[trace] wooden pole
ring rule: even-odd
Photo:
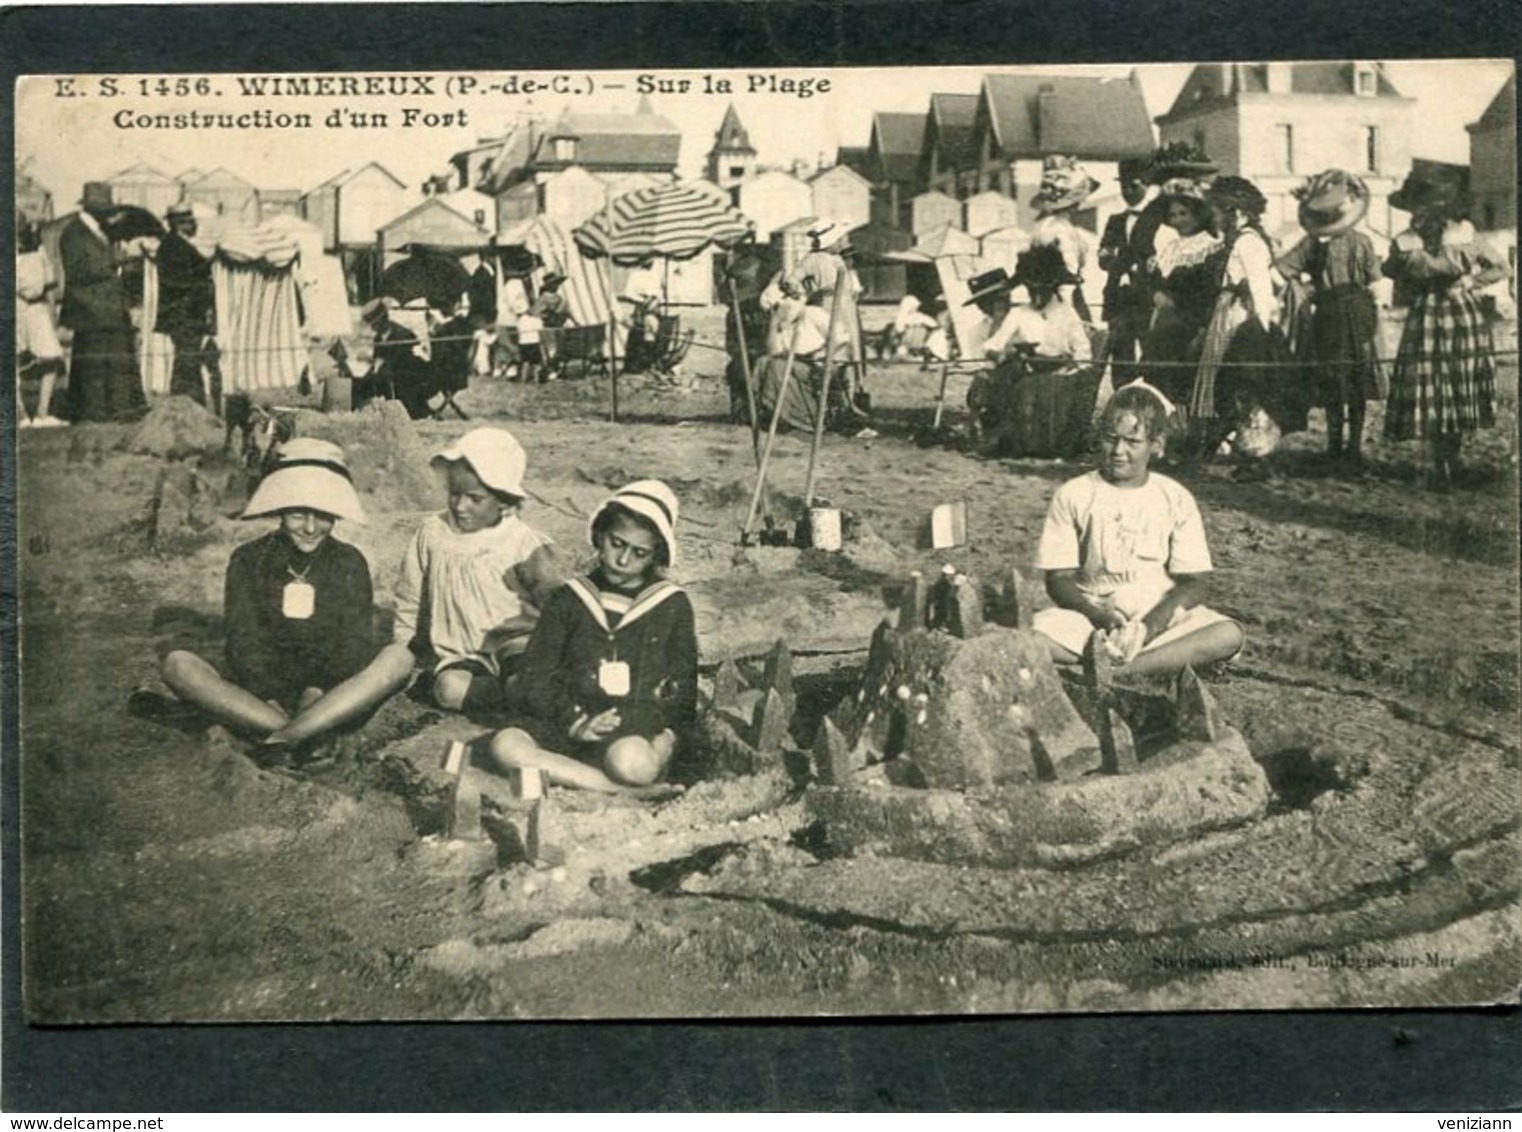
[[[780,384],[777,399],[757,474],[757,478],[748,513],[742,532],[742,546],[747,543],[752,532],[766,482],[767,473],[787,393],[790,385],[801,318],[791,336],[784,374]]]
[[[805,488],[805,508],[812,507],[814,500],[814,489],[817,457],[822,443],[834,362],[833,351],[836,338],[836,329],[845,279],[841,278],[832,298],[830,319],[826,337],[824,371],[816,414],[815,428],[810,449]]]
[[[950,362],[943,362],[932,429],[938,431],[941,425],[949,376]]]
[[[742,370],[746,388],[747,404],[753,444],[753,456],[758,466],[760,462],[760,432],[754,383],[748,352],[748,347],[737,288],[735,281],[730,279],[730,293],[731,305],[735,318]]]
[[[608,242],[605,249],[607,262],[606,275],[608,306],[608,327],[609,331],[607,347],[611,394],[611,420],[616,424],[618,420],[618,365],[616,300],[613,281],[612,217],[611,204],[612,197],[608,194],[605,198],[603,214],[604,232]]]

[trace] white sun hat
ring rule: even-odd
[[[277,466],[261,480],[240,517],[246,519],[274,515],[290,510],[310,510],[361,524],[368,522],[354,487],[343,449],[335,443],[314,438],[294,438],[281,445]]]
[[[469,466],[483,485],[494,491],[520,498],[525,495],[523,480],[527,463],[526,452],[514,436],[506,430],[482,427],[472,430],[433,456],[431,461],[433,465],[463,461]]]
[[[651,522],[666,545],[668,564],[675,565],[678,556],[675,529],[679,514],[679,503],[677,497],[663,481],[651,479],[636,481],[624,486],[598,506],[588,522],[588,541],[594,541],[593,533],[600,517],[610,505],[617,504]]]

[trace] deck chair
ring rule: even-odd
[[[435,392],[444,398],[438,407],[431,410],[433,419],[444,419],[446,411],[451,410],[462,420],[470,419],[454,400],[456,394],[467,388],[471,369],[471,354],[473,343],[472,326],[465,317],[455,317],[436,327],[430,337],[431,358],[429,364]]]
[[[607,327],[604,323],[582,326],[565,326],[556,330],[556,362],[565,376],[571,376],[571,366],[579,366],[579,377],[584,378],[594,371],[606,375],[609,365],[606,348]]]

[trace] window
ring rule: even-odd
[[[1367,97],[1375,96],[1378,92],[1377,74],[1372,66],[1360,64],[1355,68],[1355,93],[1360,96]]]
[[[1372,173],[1380,171],[1380,163],[1379,128],[1375,126],[1367,126],[1365,130],[1365,170]]]
[[[1497,211],[1494,203],[1485,203],[1483,210],[1483,222],[1486,230],[1494,230],[1496,226]]]
[[[1275,164],[1278,172],[1287,173],[1294,173],[1294,132],[1292,124],[1282,123],[1274,126],[1275,140]]]
[[[1192,143],[1197,150],[1202,153],[1208,153],[1206,146],[1206,135],[1203,129],[1198,128],[1193,131]]]
[[[728,170],[728,176],[731,178],[742,178],[746,175],[746,170],[744,166],[737,166],[731,165]]]
[[[559,161],[573,161],[576,156],[576,138],[556,138],[554,142],[554,149],[555,159]]]

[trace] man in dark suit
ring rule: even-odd
[[[1102,300],[1109,329],[1109,356],[1113,366],[1112,381],[1116,387],[1132,382],[1138,375],[1136,363],[1140,341],[1147,331],[1151,318],[1154,287],[1152,263],[1165,210],[1159,198],[1145,204],[1149,188],[1146,159],[1130,159],[1119,162],[1119,180],[1126,209],[1109,217],[1099,243],[1098,264],[1108,274]]]
[[[59,322],[73,332],[70,353],[68,402],[71,417],[77,421],[105,421],[129,419],[147,410],[136,354],[133,327],[116,253],[107,229],[115,209],[110,184],[90,181],[84,185],[79,212],[63,227],[59,239],[60,260],[65,280]]]
[[[211,409],[221,416],[221,374],[214,342],[210,338],[215,332],[215,299],[210,260],[191,242],[197,231],[197,221],[188,202],[172,206],[165,215],[170,232],[161,242],[155,259],[158,271],[159,299],[155,330],[170,337],[173,344],[173,365],[169,392],[190,397],[206,406],[208,393],[200,375],[204,365],[210,377]]]

